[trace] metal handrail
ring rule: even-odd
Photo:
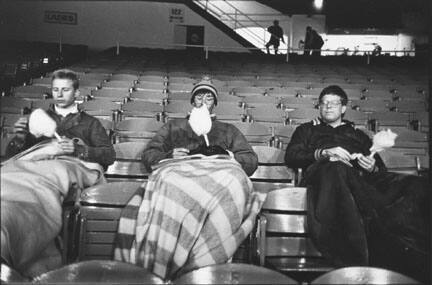
[[[203,48],[206,54],[204,58],[208,59],[208,53],[211,49],[234,50],[262,50],[259,48],[252,48],[228,46],[204,45],[182,44],[150,43],[146,43],[146,46],[156,47],[160,48],[161,47],[190,47]],[[382,50],[380,54],[390,53],[394,54],[398,53],[402,53],[407,54],[413,53],[415,54],[420,53],[423,51],[409,50]],[[305,49],[301,48],[284,48],[280,51],[300,52],[304,52]],[[329,52],[334,52],[335,54],[341,50],[321,49],[306,49],[308,51],[315,51],[313,50],[324,52],[322,51]],[[357,50],[357,52],[364,52],[368,59],[368,64],[370,59],[372,56],[372,50]],[[288,58],[288,52],[287,54],[287,60]],[[119,49],[120,51],[120,46]]]
[[[257,42],[263,41],[263,47],[258,50],[263,50],[265,46],[265,38],[264,38],[249,30],[247,26],[244,25],[239,21],[231,16],[229,16],[233,13],[226,13],[212,3],[208,1],[206,1],[206,5],[205,5],[198,0],[194,2],[201,4],[200,5],[206,9],[208,9],[208,4],[212,5],[214,9],[215,8],[218,9],[221,13],[220,15],[212,11],[213,13],[217,14],[220,19],[222,14],[223,15],[227,15],[231,20],[224,20],[227,21],[232,21],[236,24],[238,23],[240,27],[245,28],[246,33],[247,33],[253,37]],[[258,26],[259,27],[265,30],[267,30],[266,28],[262,26],[262,25],[234,6],[226,0],[223,1],[229,6],[234,9],[234,11],[245,17],[251,22]],[[234,13],[235,17],[236,16],[238,14]]]
[[[216,9],[220,11],[222,15],[223,13],[224,15],[224,11],[212,3],[206,1],[206,4],[205,6],[198,0],[199,1],[195,1],[198,3],[203,7],[206,7],[204,8],[208,9],[208,5],[207,4],[210,4],[214,10],[215,9]],[[260,41],[263,39],[254,33],[248,30],[246,30],[248,34],[255,38],[255,40]],[[211,9],[212,13],[216,14],[220,19],[222,17],[213,10],[212,10]],[[231,16],[231,20],[237,22],[235,18],[233,20]],[[242,27],[244,27],[243,25]]]
[[[226,0],[224,0],[226,3],[236,11],[240,12],[240,14],[244,16],[248,19],[253,23],[259,27],[265,30],[267,30],[266,28],[262,26],[257,22],[251,18],[246,14],[243,13],[238,9]],[[268,32],[273,36],[277,37],[277,36],[273,34],[268,31],[266,32]],[[263,37],[263,41],[265,47],[265,40]],[[246,26],[245,28],[247,28]]]

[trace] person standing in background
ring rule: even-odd
[[[306,32],[304,44],[304,55],[310,56],[309,55],[315,56],[319,56],[321,53],[321,49],[324,44],[324,42],[321,36],[313,29],[309,26],[306,27]]]
[[[278,48],[280,44],[280,39],[284,44],[285,42],[283,38],[283,29],[279,26],[279,22],[278,20],[274,20],[273,25],[269,27],[268,28],[267,30],[271,35],[269,42],[266,44],[267,54],[270,54],[269,47],[272,46],[273,46],[275,54],[275,55],[278,54]]]

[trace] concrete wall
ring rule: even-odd
[[[244,51],[243,47],[183,4],[177,3],[162,3],[143,1],[25,1],[3,0],[0,4],[0,34],[2,39],[11,40],[43,41],[48,42],[58,42],[61,38],[63,43],[88,45],[92,49],[103,49],[115,46],[117,41],[123,46],[171,48],[174,43],[181,43],[180,35],[175,35],[176,25],[196,25],[205,27],[204,45],[213,46],[212,50],[224,50],[220,47],[233,47],[237,51]],[[51,23],[45,23],[44,18],[45,11],[55,11],[77,13],[77,25]],[[183,9],[183,22],[169,21],[170,12],[171,8]]]

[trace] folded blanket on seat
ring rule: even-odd
[[[238,247],[251,231],[266,194],[253,191],[251,182],[238,163],[234,160],[210,158],[194,159],[174,162],[166,164],[154,170],[145,187],[141,187],[131,199],[122,213],[119,224],[115,254],[115,259],[136,264],[145,268],[164,279],[171,279],[180,273],[208,265],[227,262],[232,256]]]
[[[45,254],[45,250],[53,251],[53,241],[60,232],[62,224],[62,203],[69,190],[73,187],[82,189],[100,183],[105,182],[102,167],[96,164],[88,164],[76,158],[67,156],[56,156],[54,143],[45,142],[2,164],[1,170],[1,256],[11,266],[22,274],[31,277],[39,274],[53,266],[58,266],[62,264],[38,264],[38,262],[46,262],[38,259]]]

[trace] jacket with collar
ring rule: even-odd
[[[285,159],[287,166],[294,168],[301,168],[305,169],[316,161],[315,151],[339,146],[345,149],[350,153],[361,153],[365,155],[369,155],[372,142],[368,135],[359,129],[355,128],[352,122],[343,119],[343,123],[337,127],[333,127],[327,124],[319,118],[303,124],[296,128],[286,150]],[[386,170],[385,165],[377,153],[374,157],[376,160],[376,164],[379,170]]]
[[[87,146],[77,145],[74,155],[84,160],[101,164],[105,168],[106,168],[115,161],[115,152],[111,142],[102,124],[95,118],[80,110],[78,113],[72,113],[64,117],[56,113],[53,104],[48,108],[47,113],[57,124],[57,132],[60,136],[64,136],[71,139],[77,138],[83,141]],[[6,156],[10,157],[20,152],[29,148],[37,143],[47,139],[46,137],[37,138],[29,133],[25,136],[24,140],[16,136],[11,141],[8,145],[6,151]]]
[[[173,148],[184,148],[193,150],[206,144],[203,136],[197,136],[190,126],[187,118],[169,120],[157,133],[148,144],[142,155],[142,159],[147,170],[151,172],[151,166],[163,159],[172,157]],[[246,174],[250,176],[256,170],[258,163],[257,156],[241,132],[234,125],[213,120],[211,129],[207,136],[211,145],[218,146],[233,153],[235,158],[241,165]]]

